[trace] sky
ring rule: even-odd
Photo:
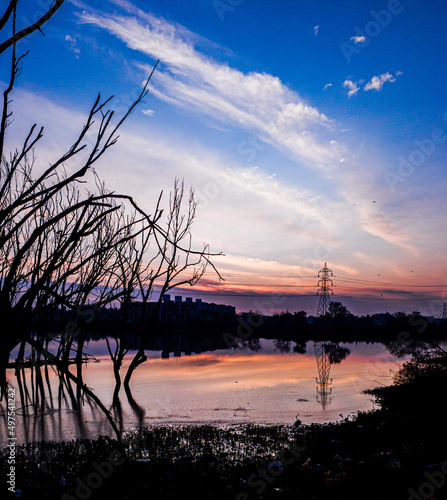
[[[267,314],[283,310],[316,312],[317,274],[326,262],[333,273],[334,296],[357,315],[414,310],[437,317],[447,294],[446,236],[447,138],[447,40],[445,33],[447,6],[442,0],[321,1],[274,0],[113,0],[91,1],[74,0],[65,3],[45,27],[18,46],[28,51],[13,99],[14,122],[7,139],[11,149],[18,146],[32,123],[45,125],[45,135],[36,151],[36,169],[45,165],[73,142],[97,94],[114,97],[110,105],[121,116],[141,90],[143,83],[159,60],[145,99],[123,125],[118,142],[95,168],[109,189],[132,195],[150,214],[162,189],[166,206],[176,177],[194,189],[198,207],[192,231],[195,248],[208,243],[212,252],[223,253],[213,261],[225,280],[220,282],[210,269],[196,289],[181,290],[177,293]],[[21,1],[17,24],[20,29],[41,15],[48,2]],[[0,60],[0,83],[3,91],[8,76],[6,56]]]

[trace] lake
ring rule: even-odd
[[[105,340],[90,341],[84,350],[94,356],[97,361],[84,364],[83,379],[124,430],[131,430],[140,425],[181,424],[200,424],[225,425],[242,423],[271,424],[293,424],[298,417],[303,423],[320,423],[339,420],[359,411],[373,409],[372,397],[361,393],[366,389],[392,383],[392,375],[409,356],[395,357],[382,343],[342,343],[335,345],[310,341],[302,345],[287,341],[259,339],[254,347],[246,348],[205,350],[200,352],[145,351],[149,359],[136,370],[131,381],[132,394],[128,395],[121,387],[119,398],[113,405],[114,380],[111,360],[107,352]],[[90,398],[85,397],[82,405],[76,409],[76,386],[58,376],[52,367],[22,369],[19,380],[12,370],[8,370],[8,377],[16,391],[16,436],[20,442],[45,439],[64,440],[80,437],[95,438],[101,434],[114,435],[105,415]],[[133,355],[131,351],[126,355],[121,372],[123,377]],[[2,401],[2,414],[4,418],[5,407]],[[2,433],[2,446],[6,445]]]

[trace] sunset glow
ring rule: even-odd
[[[160,60],[145,101],[128,119],[112,154],[95,167],[109,189],[129,194],[150,214],[162,189],[166,205],[176,176],[193,188],[199,204],[193,230],[193,244],[209,243],[211,251],[225,254],[213,260],[225,282],[209,271],[195,291],[182,289],[173,293],[236,306],[239,311],[254,310],[265,313],[302,310],[315,315],[317,274],[326,261],[334,273],[335,296],[355,314],[418,310],[428,316],[438,316],[447,294],[445,210],[447,139],[445,5],[441,2],[406,1],[357,3],[316,1],[308,4],[293,2],[242,2],[221,12],[213,2],[175,2],[124,0],[82,2],[73,0],[58,11],[56,22],[47,26],[44,37],[34,33],[32,52],[17,83],[13,106],[15,122],[9,144],[19,142],[33,123],[45,126],[45,136],[36,155],[36,169],[42,168],[71,143],[97,93],[115,96],[110,106],[121,116],[136,96],[156,61]],[[271,306],[271,293],[283,298]],[[374,20],[380,11],[382,21]]]

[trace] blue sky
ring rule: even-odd
[[[161,189],[168,193],[176,176],[195,188],[199,207],[193,235],[199,245],[206,240],[213,250],[225,253],[216,263],[228,280],[216,286],[208,275],[205,289],[224,294],[216,301],[234,303],[241,308],[255,308],[252,295],[259,293],[305,294],[312,297],[287,297],[282,305],[292,310],[316,308],[314,276],[326,261],[339,279],[337,296],[359,315],[384,310],[418,309],[436,315],[447,290],[445,255],[445,206],[447,145],[446,36],[447,6],[441,1],[403,0],[354,2],[245,0],[155,1],[75,1],[65,4],[45,28],[45,38],[37,33],[21,48],[30,50],[17,86],[15,122],[8,139],[12,146],[34,121],[46,125],[47,134],[36,156],[42,164],[73,138],[97,93],[115,96],[114,106],[121,114],[140,89],[156,60],[161,59],[145,102],[129,119],[115,148],[97,169],[109,188],[132,194],[150,212]],[[37,13],[33,1],[23,1],[19,28]],[[0,64],[0,81],[5,82],[5,57]],[[236,300],[229,296],[233,292],[247,295]]]

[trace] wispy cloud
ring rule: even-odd
[[[317,35],[320,27],[320,25],[318,25],[313,28],[315,33],[315,37]]]
[[[290,156],[308,166],[315,167],[335,161],[339,155],[332,147],[328,147],[325,135],[333,126],[333,122],[316,108],[310,105],[296,93],[283,84],[279,78],[266,73],[251,72],[245,73],[214,60],[198,51],[194,44],[198,37],[186,29],[144,12],[125,3],[126,7],[134,16],[114,16],[85,11],[80,14],[81,21],[96,25],[116,35],[130,47],[155,59],[160,59],[163,66],[155,75],[151,89],[158,98],[176,107],[180,107],[235,126],[250,129],[265,141],[277,147]],[[147,72],[150,67],[139,66]]]
[[[161,69],[155,73],[151,88],[152,93],[161,100],[175,107],[190,111],[195,116],[211,117],[214,122],[249,131],[297,161],[323,174],[334,190],[320,203],[320,193],[313,192],[303,197],[301,191],[291,187],[281,178],[272,178],[271,173],[257,169],[234,168],[224,174],[230,182],[208,208],[214,221],[201,234],[209,234],[234,254],[241,252],[241,241],[250,241],[251,255],[263,248],[263,259],[276,254],[274,249],[265,244],[265,235],[269,234],[272,241],[281,240],[282,247],[301,250],[301,255],[311,255],[315,247],[315,234],[323,234],[328,222],[350,238],[367,236],[409,250],[407,234],[398,235],[391,219],[385,224],[370,210],[364,210],[361,219],[356,219],[358,212],[349,201],[357,194],[368,200],[373,192],[381,189],[382,167],[375,159],[368,163],[363,158],[356,161],[339,161],[355,157],[342,142],[333,140],[337,127],[334,121],[304,100],[299,94],[286,86],[278,77],[265,73],[253,72],[245,73],[198,51],[201,44],[198,36],[184,28],[142,11],[121,0],[114,1],[124,5],[131,15],[127,16],[101,14],[86,10],[79,16],[84,23],[91,23],[115,35],[131,48],[152,58],[161,60]],[[203,175],[210,172],[210,162],[202,156],[185,163],[186,153],[176,154],[165,165],[182,165],[199,191],[204,182]],[[224,240],[218,235],[234,233],[234,213],[244,214],[244,223],[239,222],[234,241]],[[355,82],[347,79],[343,84],[350,98],[358,92],[363,81]],[[284,259],[296,259],[296,250],[293,254],[284,253]],[[148,145],[141,145],[146,163]],[[300,245],[294,239],[298,231],[300,235]],[[173,148],[160,146],[158,150],[165,151]],[[147,73],[151,67],[139,64]],[[222,172],[222,168],[218,168],[215,173]]]
[[[81,52],[77,45],[77,42],[75,38],[67,34],[65,37],[65,41],[68,42],[70,49],[75,55],[76,58],[79,59]]]
[[[337,261],[337,268],[362,266],[355,252],[377,253],[386,254],[390,264],[394,263],[411,262],[425,248],[417,242],[423,242],[442,232],[442,217],[432,219],[428,225],[423,215],[428,201],[422,196],[415,210],[413,197],[408,205],[405,192],[393,195],[395,202],[391,205],[382,186],[374,182],[374,163],[357,163],[337,160],[338,169],[333,171],[339,185],[331,184],[338,192],[330,193],[295,185],[262,169],[232,162],[230,167],[225,156],[204,146],[192,145],[186,140],[173,142],[170,135],[159,129],[154,120],[145,120],[146,127],[142,130],[140,122],[127,124],[113,150],[96,168],[99,175],[105,177],[108,189],[132,194],[135,200],[150,213],[161,189],[170,191],[174,177],[185,178],[185,184],[194,186],[199,203],[194,233],[194,242],[209,241],[212,250],[222,250],[227,256],[217,264],[248,272],[256,272],[294,274],[313,273],[325,256]],[[36,168],[43,167],[54,160],[59,152],[69,146],[85,119],[84,113],[63,107],[35,94],[18,92],[15,101],[17,109],[15,128],[21,138],[26,132],[26,124],[37,122],[46,126],[45,140],[38,151]],[[441,263],[444,255],[432,255],[433,262]],[[122,165],[132,165],[124,174]],[[278,243],[281,247],[281,256],[278,260]],[[389,265],[381,262],[382,268]]]
[[[111,154],[105,160],[107,167],[104,171],[99,163],[96,169],[99,175],[106,171],[107,187],[112,190],[131,194],[138,203],[151,214],[153,209],[152,202],[157,199],[160,189],[171,190],[174,177],[185,178],[185,184],[194,186],[198,202],[198,221],[194,232],[199,241],[210,241],[214,247],[225,248],[226,253],[256,255],[264,259],[273,253],[280,238],[292,248],[302,247],[304,255],[311,254],[311,250],[322,234],[331,234],[331,225],[325,216],[336,211],[331,201],[327,200],[323,209],[319,208],[320,196],[310,190],[288,184],[260,168],[255,168],[233,162],[229,168],[227,158],[209,148],[175,142],[159,133],[155,123],[151,128],[152,120],[147,120],[148,128],[144,133],[139,126],[121,131],[120,137]],[[19,138],[25,134],[27,121],[38,122],[46,126],[45,142],[39,149],[36,165],[38,169],[51,162],[70,144],[84,120],[84,114],[58,106],[47,99],[34,94],[21,92],[16,95],[17,108],[25,111],[16,114]],[[123,166],[130,161],[133,166],[123,176]],[[234,222],[238,213],[238,225]]]
[[[346,80],[342,83],[344,87],[349,89],[348,94],[349,97],[351,97],[359,91],[359,88],[356,83],[350,80]]]
[[[325,90],[323,91],[328,90],[326,89],[332,86],[332,83],[328,83],[324,86],[323,90]]]
[[[395,76],[394,76],[388,72],[378,76],[374,76],[364,87],[365,91],[373,90],[377,90],[378,92],[382,90],[383,86],[386,82],[396,82],[396,76],[400,76],[402,73],[401,71],[397,71]]]

